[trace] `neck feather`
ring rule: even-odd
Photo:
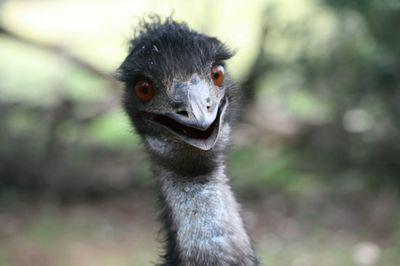
[[[160,178],[161,202],[163,206],[162,221],[163,219],[167,237],[167,247],[164,265],[258,265],[251,243],[243,224],[239,211],[239,207],[227,182],[223,166],[217,168],[207,176],[186,177],[161,169],[156,170]]]

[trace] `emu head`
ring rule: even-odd
[[[132,40],[129,53],[119,69],[119,79],[125,83],[123,102],[124,107],[136,130],[142,137],[152,157],[171,170],[185,169],[191,173],[206,172],[212,168],[227,144],[229,135],[234,103],[235,86],[226,69],[225,61],[233,55],[225,45],[216,39],[190,30],[186,25],[177,23],[171,20],[162,22],[158,20],[150,23],[143,23],[137,37]]]

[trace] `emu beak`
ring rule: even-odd
[[[174,112],[169,112],[162,115],[156,115],[153,120],[164,126],[175,135],[188,144],[202,150],[209,150],[214,146],[218,139],[222,125],[226,109],[228,105],[228,100],[225,96],[222,100],[216,99],[210,94],[210,89],[206,83],[197,79],[192,79],[192,81],[184,83],[182,82],[174,82],[173,90],[170,97],[176,102],[181,103],[181,108],[177,108]]]
[[[188,121],[192,126],[201,130],[207,130],[215,120],[217,116],[218,109],[217,106],[212,106],[209,93],[204,91],[201,87],[196,87],[189,91],[188,94],[189,116],[188,116],[190,121]]]

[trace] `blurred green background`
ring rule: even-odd
[[[155,262],[160,248],[154,191],[154,178],[139,138],[135,135],[119,105],[121,85],[113,79],[113,74],[126,55],[129,41],[140,18],[147,14],[170,15],[197,30],[217,37],[238,52],[227,65],[243,89],[248,105],[243,106],[240,124],[235,128],[228,158],[228,171],[239,200],[244,206],[243,214],[262,262],[274,266],[399,266],[400,259],[400,2],[396,0],[288,0],[216,1],[172,0],[168,1],[102,0],[0,0],[0,266],[27,266],[99,266],[150,265]]]

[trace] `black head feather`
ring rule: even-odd
[[[178,23],[169,18],[164,21],[157,17],[149,21],[143,20],[140,24],[135,36],[130,42],[129,54],[119,69],[119,74],[118,78],[122,81],[130,81],[136,77],[147,74],[152,76],[156,76],[162,80],[169,79],[172,73],[176,76],[186,76],[196,72],[198,73],[202,72],[207,64],[215,62],[222,62],[230,58],[234,54],[224,44],[217,39],[191,30],[185,23]]]

